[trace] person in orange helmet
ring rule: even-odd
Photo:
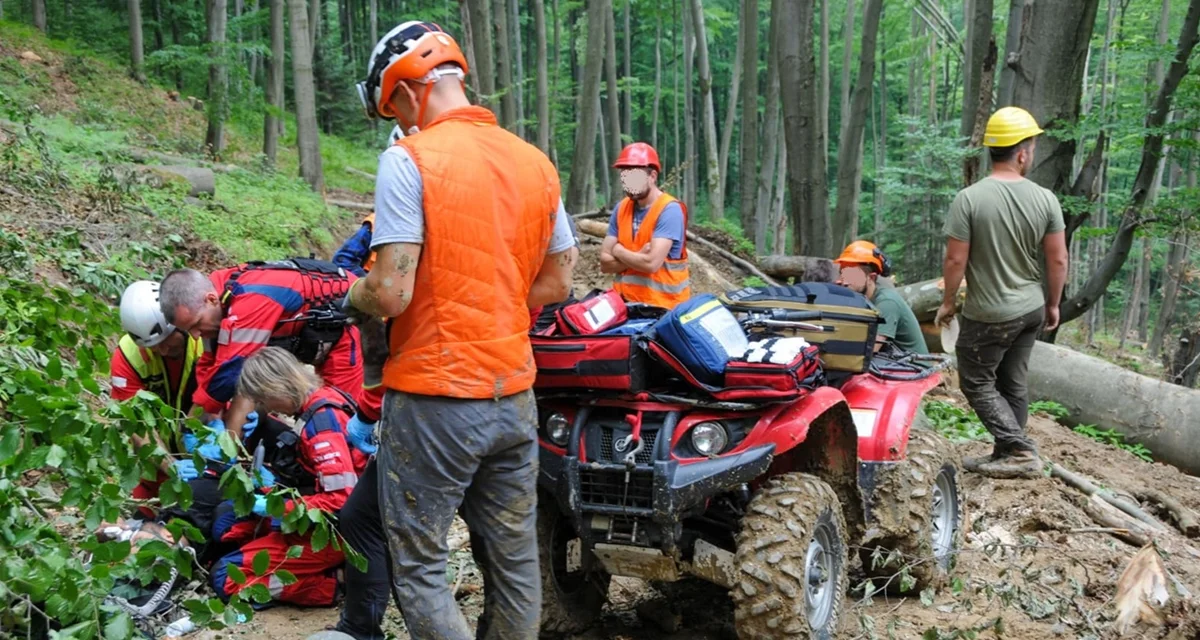
[[[614,274],[614,289],[627,301],[644,303],[670,309],[691,297],[686,245],[687,207],[657,186],[661,165],[655,148],[643,142],[635,142],[625,147],[613,166],[620,169],[622,187],[626,195],[613,210],[607,234],[601,248],[601,272]]]
[[[389,318],[389,354],[383,369],[384,393],[377,454],[342,511],[341,528],[351,547],[358,543],[346,530],[367,528],[372,499],[376,500],[390,564],[380,584],[390,586],[413,640],[537,639],[542,599],[536,532],[538,453],[536,403],[531,390],[536,374],[529,334],[531,308],[564,300],[570,291],[575,243],[562,206],[558,173],[544,153],[499,126],[491,110],[470,104],[463,85],[468,63],[455,40],[436,24],[412,20],[390,30],[373,48],[365,81],[357,86],[369,116],[396,120],[407,135],[380,156],[375,193],[374,266],[343,299],[342,309],[354,318]],[[478,630],[470,629],[447,581],[447,534],[457,512],[470,528],[473,553],[485,576],[485,603]],[[338,627],[357,638],[376,637],[385,599],[367,612],[369,628]],[[373,482],[378,491],[359,493]]]
[[[890,342],[909,352],[928,354],[928,349],[918,322],[911,308],[893,287],[878,282],[879,277],[889,277],[891,273],[891,261],[872,243],[860,240],[849,244],[834,262],[841,268],[837,283],[864,295],[874,304],[883,320],[878,332],[876,350],[885,343]]]

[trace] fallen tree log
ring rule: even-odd
[[[766,273],[778,278],[796,278],[796,282],[816,280],[823,280],[823,277],[809,277],[815,274],[832,274],[835,278],[838,270],[830,259],[818,257],[767,255],[765,256],[758,256],[757,260],[760,267]]]
[[[335,206],[351,210],[372,211],[374,210],[374,204],[360,203],[351,201],[333,200],[326,200],[326,204],[330,206]]]
[[[896,287],[898,291],[913,310],[919,322],[933,322],[943,299],[945,289],[943,279],[939,278]],[[957,298],[958,309],[961,309],[966,294],[967,286],[965,280],[959,287]]]
[[[344,170],[348,173],[359,176],[372,181],[373,182],[376,178],[375,174],[369,172],[363,171],[353,167],[349,166],[345,166]]]
[[[1090,497],[1096,497],[1100,499],[1157,531],[1166,530],[1164,525],[1139,507],[1117,496],[1110,491],[1102,489],[1083,476],[1070,471],[1055,463],[1051,463],[1051,472],[1052,476],[1060,479],[1070,486],[1082,492]]]
[[[1173,497],[1154,489],[1148,488],[1135,492],[1135,497],[1144,502],[1160,504],[1169,514],[1179,530],[1190,539],[1200,537],[1200,523],[1192,512],[1186,508]]]
[[[1029,363],[1028,383],[1032,400],[1051,400],[1064,405],[1070,413],[1063,421],[1070,425],[1092,424],[1124,434],[1129,441],[1145,445],[1155,459],[1175,466],[1187,473],[1200,475],[1200,392],[1150,378],[1071,349],[1038,341],[1035,345]]]
[[[213,170],[203,167],[172,165],[124,165],[123,169],[135,182],[155,188],[163,188],[172,183],[183,183],[188,185],[189,191],[188,196],[215,195],[215,176]]]
[[[1097,523],[1110,529],[1112,535],[1134,546],[1145,547],[1154,537],[1143,524],[1127,516],[1095,495],[1091,495],[1082,502],[1083,511]]]
[[[146,149],[134,148],[129,148],[126,153],[136,162],[142,164],[163,164],[173,166],[191,166],[206,167],[218,172],[225,173],[239,169],[236,165],[227,165],[190,157],[175,155]]]

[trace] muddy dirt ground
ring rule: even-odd
[[[1035,640],[1050,638],[1116,638],[1114,598],[1117,580],[1138,549],[1100,530],[1080,506],[1083,494],[1050,477],[1030,481],[989,479],[966,473],[961,480],[965,498],[966,542],[954,574],[957,579],[936,593],[903,598],[879,594],[864,600],[861,588],[850,593],[843,610],[842,639],[968,637],[951,633],[979,632],[978,637]],[[573,640],[734,639],[730,598],[718,589],[700,583],[670,589],[669,596],[635,579],[618,579],[613,582],[604,616],[596,627]],[[1136,492],[1148,487],[1170,494],[1189,509],[1200,512],[1200,481],[1171,467],[1143,462],[1131,455],[1091,441],[1040,415],[1030,420],[1030,429],[1045,457],[1081,473],[1118,492]],[[336,621],[336,610],[280,608],[260,613],[255,621],[221,634],[277,640],[300,638]],[[1173,577],[1193,593],[1200,593],[1200,545],[1171,532],[1161,542],[1175,553],[1164,554],[1164,564]],[[1173,592],[1165,628],[1138,628],[1127,637],[1184,640],[1200,638],[1200,612]],[[479,577],[467,550],[457,552],[450,565],[465,572],[459,591],[459,603],[469,618],[477,616],[482,605]],[[395,611],[389,612],[389,630],[399,639],[408,638]],[[962,455],[986,453],[988,444],[970,443],[955,446]],[[932,629],[943,635],[925,635]]]

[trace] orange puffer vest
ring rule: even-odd
[[[413,394],[476,399],[505,397],[531,388],[536,374],[528,333],[530,317],[525,301],[545,258],[553,230],[560,196],[560,183],[554,167],[538,149],[499,127],[492,112],[475,106],[448,110],[417,134],[397,141],[411,154],[423,180],[424,242],[416,270],[412,301],[404,313],[393,319],[390,337],[391,353],[384,370],[384,384],[389,388]]]
[[[649,274],[631,269],[627,269],[615,275],[613,288],[627,301],[644,303],[664,308],[671,309],[691,297],[686,238],[681,241],[681,254],[679,260],[667,258],[656,272]],[[633,232],[634,203],[628,196],[622,200],[617,211],[618,242],[627,250],[637,252],[653,240],[653,234],[659,217],[668,204],[677,201],[683,212],[685,233],[687,225],[687,210],[685,205],[664,191],[652,204],[640,224],[636,236]]]

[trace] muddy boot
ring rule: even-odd
[[[982,456],[967,456],[962,459],[962,465],[965,470],[975,472],[978,470],[981,465],[995,461],[999,456],[994,450],[992,453]]]
[[[1043,463],[1037,453],[1030,451],[1016,451],[979,464],[973,471],[989,477],[1000,479],[1034,479],[1042,476]]]

